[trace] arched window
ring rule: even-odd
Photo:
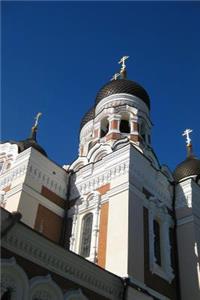
[[[124,119],[120,121],[120,132],[123,133],[130,133],[130,125],[128,120],[124,120]]]
[[[92,232],[93,214],[91,213],[89,213],[85,215],[82,220],[81,236],[80,251],[80,255],[84,257],[89,257],[90,255],[91,238]]]
[[[100,137],[102,138],[103,137],[108,133],[109,129],[109,122],[107,118],[104,118],[101,122],[101,130]]]

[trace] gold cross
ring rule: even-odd
[[[186,136],[186,142],[187,146],[190,146],[191,144],[191,139],[189,134],[194,130],[188,129],[187,129],[183,132],[182,136]]]
[[[121,72],[122,71],[126,69],[125,61],[130,57],[128,56],[123,56],[118,63],[121,64],[122,64],[121,68]]]

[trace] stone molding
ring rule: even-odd
[[[1,259],[2,265],[1,290],[1,296],[10,288],[12,295],[12,299],[21,300],[32,300],[36,299],[45,300],[89,300],[83,293],[81,289],[76,290],[71,290],[63,294],[61,289],[51,277],[50,273],[46,276],[35,276],[29,280],[27,275],[25,271],[17,264],[15,259],[16,258],[12,257],[8,259]]]
[[[36,199],[38,203],[47,208],[61,217],[64,217],[64,209],[59,206],[51,201],[47,198],[42,195],[34,190],[30,187],[24,184],[22,190],[26,193],[30,195],[35,199]]]
[[[35,166],[34,164],[30,164],[28,167],[27,176],[31,176],[30,177],[46,187],[53,192],[58,195],[62,198],[66,199],[66,195],[67,177],[66,175],[66,181],[63,180],[63,182],[59,180],[60,179],[56,176],[55,175],[55,179],[52,174],[50,176],[50,172],[46,171],[45,173],[39,166]]]
[[[13,298],[11,299],[21,300],[25,300],[29,299],[28,294],[29,296],[29,287],[28,278],[26,274],[22,268],[17,264],[15,258],[13,257],[9,259],[1,259],[1,293],[6,291],[7,289],[11,289],[12,294]]]
[[[49,270],[67,279],[72,281],[81,286],[87,288],[108,298],[114,300],[121,299],[123,287],[121,283],[121,279],[116,276],[111,274],[104,270],[100,269],[95,265],[88,262],[84,259],[71,252],[65,250],[26,227],[23,224],[19,223],[2,239],[2,246],[14,253],[45,268],[48,266]]]
[[[108,144],[103,144],[99,143],[97,144],[89,151],[87,156],[88,162],[94,162],[98,161],[98,155],[102,153],[103,154],[101,158],[99,158],[99,160],[103,158],[103,156],[107,156],[105,155],[112,153],[112,149],[110,145]]]
[[[47,164],[48,159],[40,154],[36,153],[37,151],[31,148],[29,148],[18,155],[17,159],[14,164],[12,168],[5,173],[0,176],[0,189],[2,189],[10,184],[12,184],[15,180],[26,176],[26,180],[29,177],[42,185],[46,186],[50,190],[58,195],[62,198],[66,199],[67,180],[68,176],[67,173],[55,164],[50,161],[49,160],[49,164],[55,165],[55,169],[59,170],[59,172],[62,172],[62,176],[58,174],[54,175],[49,168],[45,168],[42,161],[46,158],[47,162],[44,163]]]
[[[172,218],[168,213],[167,208],[165,204],[155,197],[150,197],[149,200],[149,206],[148,204],[149,214],[149,255],[150,269],[153,274],[156,274],[171,283],[175,275],[173,269],[171,265],[171,249],[169,237],[169,231],[170,227],[173,227],[173,222]],[[160,266],[156,263],[156,259],[154,253],[154,241],[155,237],[153,229],[153,223],[154,219],[158,221],[160,225],[160,241],[162,257],[162,265]]]
[[[85,215],[92,212],[93,216],[92,231],[91,240],[90,255],[86,258],[90,261],[96,263],[97,259],[97,252],[99,232],[99,216],[101,204],[101,196],[99,192],[95,191],[85,196],[84,196],[78,200],[74,208],[70,209],[70,214],[73,219],[72,224],[72,234],[70,238],[70,250],[73,251],[78,254],[80,246],[82,226],[82,221]]]
[[[135,109],[145,113],[147,115],[149,114],[149,110],[144,101],[137,97],[132,95],[126,94],[120,93],[122,94],[109,95],[111,96],[106,97],[99,102],[96,107],[95,111],[95,115],[98,115],[102,110],[103,109],[108,108],[125,105],[128,105],[135,108]]]
[[[93,128],[93,123],[94,123],[92,119],[91,121],[87,122],[83,127],[80,132],[80,141],[83,142],[84,142],[85,138],[86,140],[88,136],[90,136],[91,133]]]
[[[117,186],[112,188],[112,189],[108,191],[107,196],[109,200],[109,197],[111,197],[123,192],[124,191],[129,189],[129,183],[127,178],[127,182],[121,184]]]
[[[158,169],[152,168],[151,170],[151,165],[147,158],[142,155],[140,155],[133,145],[132,147],[129,142],[128,144],[106,156],[100,161],[96,162],[92,164],[85,165],[81,170],[76,173],[76,178],[74,182],[78,190],[79,194],[78,196],[91,192],[103,185],[109,183],[114,179],[123,175],[129,173],[130,182],[136,181],[141,188],[146,187],[150,191],[154,191],[154,196],[155,196],[165,202],[170,209],[172,205],[172,193],[171,189],[169,190],[170,183],[165,175]],[[147,162],[151,171],[151,173],[143,172],[139,163],[135,164],[135,159],[142,162],[146,163]],[[75,198],[77,195],[77,191],[74,186],[74,190],[72,187],[72,192],[71,199]],[[126,143],[126,139],[124,139],[124,143]]]
[[[0,189],[2,189],[13,183],[13,181],[22,177],[26,174],[28,165],[28,161],[23,162],[23,163],[16,166],[14,166],[6,172],[0,176]]]
[[[83,179],[82,182],[78,183],[77,184],[76,186],[81,195],[91,192],[104,185],[111,182],[112,179],[128,173],[128,161],[124,161],[124,162],[119,163],[110,168],[96,176],[95,175],[91,178],[89,180]],[[74,194],[72,189],[72,195]]]
[[[156,170],[156,173],[152,174],[153,173],[142,172],[142,169],[137,167],[138,166],[134,166],[134,161],[133,164],[131,162],[130,167],[130,174],[131,182],[133,183],[135,179],[137,183],[140,187],[144,187],[148,189],[149,191],[153,191],[154,197],[155,195],[158,199],[162,199],[162,202],[166,202],[165,203],[170,209],[172,206],[172,194],[171,196],[169,190],[166,189],[167,185],[167,184],[166,180],[164,183],[164,175],[161,174],[159,170]],[[168,185],[170,184],[168,181]]]
[[[63,295],[62,291],[58,285],[53,281],[50,274],[46,275],[48,276],[37,276],[33,277],[29,282],[30,286],[29,294],[30,292],[30,300],[38,299],[47,300],[55,300],[53,299],[59,300],[63,300]]]
[[[194,216],[192,215],[185,217],[178,220],[177,221],[177,225],[179,226],[184,225],[190,223],[194,223]]]
[[[139,281],[132,277],[130,277],[130,281],[135,284],[142,289],[143,289],[149,292],[150,295],[155,297],[156,299],[163,300],[171,300],[165,296],[161,295],[161,294],[145,285],[143,282]]]
[[[77,289],[79,290],[68,291],[64,296],[64,300],[88,300],[88,299],[83,293],[81,289]]]

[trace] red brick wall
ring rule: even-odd
[[[66,207],[65,206],[65,200],[50,190],[44,186],[42,186],[42,188],[41,195],[42,195],[48,199],[52,202],[61,207],[62,208]]]
[[[107,236],[107,231],[108,219],[108,215],[109,203],[107,202],[103,204],[102,203],[100,217],[99,236],[98,253],[98,257],[97,264],[102,267],[105,268],[106,262],[106,254]]]
[[[43,206],[39,204],[35,222],[35,227],[34,225],[35,230],[40,231],[41,231],[42,228],[42,234],[51,240],[58,243],[60,239],[61,231],[62,230],[63,218],[62,218],[50,210]]]

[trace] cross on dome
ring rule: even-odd
[[[37,127],[39,122],[39,118],[41,117],[42,113],[40,112],[38,112],[35,118],[35,123],[33,127],[36,128]]]
[[[118,63],[121,64],[122,64],[121,68],[121,72],[122,71],[126,69],[125,61],[130,57],[128,56],[123,56]]]
[[[185,129],[185,130],[182,135],[182,136],[186,136],[186,145],[188,146],[192,145],[191,144],[190,132],[191,134],[193,130],[191,129]]]
[[[36,139],[36,133],[38,128],[39,118],[41,117],[42,113],[40,112],[38,112],[35,118],[33,119],[35,119],[35,123],[31,130],[31,134],[30,138],[34,139],[35,141]]]
[[[128,56],[123,56],[118,63],[121,64],[121,68],[120,73],[122,79],[125,79],[126,77],[126,73],[127,75],[126,70],[126,66],[125,61],[130,57]]]
[[[115,73],[111,79],[111,82],[113,80],[117,80],[117,79],[120,75],[120,73]]]

